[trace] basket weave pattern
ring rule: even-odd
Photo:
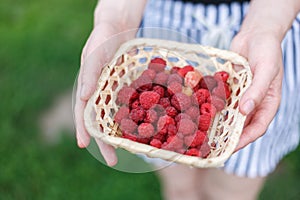
[[[114,146],[123,148],[133,153],[142,153],[150,157],[156,157],[196,167],[218,167],[223,165],[233,152],[238,143],[245,119],[245,117],[238,110],[238,104],[241,96],[251,83],[252,77],[249,65],[244,58],[232,52],[217,49],[198,45],[142,38],[129,41],[121,46],[117,52],[113,60],[106,66],[103,69],[98,82],[98,88],[89,101],[85,111],[85,124],[88,131],[93,137],[99,138],[106,143]],[[211,149],[210,155],[206,158],[202,158],[184,155],[143,144],[119,137],[122,133],[114,121],[114,115],[120,107],[116,103],[117,93],[125,84],[130,85],[147,67],[153,57],[160,57],[167,61],[167,67],[192,65],[204,75],[212,75],[217,71],[225,71],[230,74],[229,81],[232,93],[224,109],[216,115],[212,124],[208,132]]]

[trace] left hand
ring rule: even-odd
[[[252,83],[243,96],[239,104],[241,114],[247,115],[246,123],[238,145],[236,151],[253,142],[264,134],[275,115],[279,106],[281,98],[281,90],[283,75],[283,66],[281,45],[281,41],[276,35],[271,32],[259,30],[251,30],[246,31],[241,31],[233,40],[231,46],[231,50],[247,58],[253,74],[253,79]]]

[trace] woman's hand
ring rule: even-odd
[[[117,3],[110,0],[101,0],[95,10],[94,28],[82,51],[81,66],[78,78],[78,82],[76,96],[75,111],[76,135],[78,146],[81,148],[86,148],[90,142],[90,136],[85,128],[84,121],[84,110],[89,99],[96,90],[97,82],[103,66],[110,61],[121,44],[130,39],[134,38],[142,17],[143,11],[147,0],[132,0],[129,4],[127,0],[119,0]],[[117,162],[117,157],[113,147],[104,143],[100,140],[96,138],[96,142],[106,162],[110,166],[114,166]]]
[[[240,141],[236,150],[241,148],[254,141],[265,133],[270,123],[274,117],[278,109],[281,97],[281,89],[283,74],[283,68],[281,44],[281,40],[275,36],[272,32],[255,30],[256,31],[242,31],[232,40],[231,50],[232,50],[247,58],[253,74],[253,82],[242,98],[239,105],[241,113],[248,116],[247,117],[243,132],[241,136]]]

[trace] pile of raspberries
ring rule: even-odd
[[[147,69],[135,80],[129,86],[125,85],[119,92],[117,98],[117,104],[121,106],[114,118],[115,122],[118,123],[123,137],[138,142],[150,145],[154,147],[177,152],[185,155],[196,156],[204,158],[208,156],[210,152],[210,147],[208,143],[208,137],[207,133],[216,113],[220,111],[225,107],[226,101],[230,96],[231,92],[227,81],[229,77],[228,73],[223,71],[217,72],[212,76],[203,76],[190,65],[181,68],[174,66],[170,70],[166,70],[166,61],[161,58],[153,58],[149,64]]]

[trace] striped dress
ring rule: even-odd
[[[229,173],[250,178],[266,176],[274,170],[281,159],[287,154],[296,148],[299,142],[300,103],[297,101],[300,97],[300,13],[293,23],[292,27],[288,32],[282,43],[284,70],[284,76],[282,88],[282,100],[278,111],[265,134],[257,140],[231,156],[224,166],[224,170]],[[238,32],[243,19],[248,9],[249,3],[245,2],[244,3],[234,2],[226,4],[210,5],[186,3],[180,1],[168,0],[149,0],[145,12],[144,16],[138,36],[164,39],[172,39],[185,42],[195,42],[220,48],[227,49],[231,40]],[[175,31],[172,37],[162,29],[147,29],[147,27],[156,27],[168,29]]]

